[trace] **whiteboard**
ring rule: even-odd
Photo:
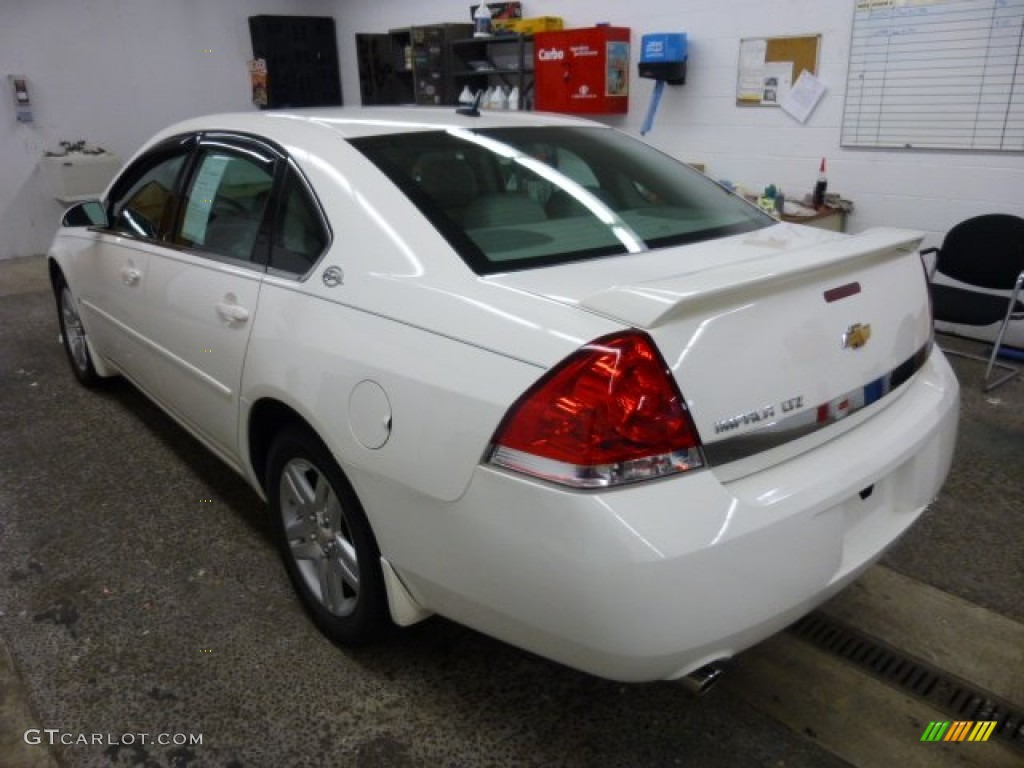
[[[840,144],[847,147],[1005,151],[1024,151],[1024,0],[857,0],[855,5],[849,69]]]

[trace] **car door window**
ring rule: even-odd
[[[130,183],[127,189],[120,194],[116,190],[112,204],[112,227],[116,232],[134,237],[149,239],[161,239],[169,230],[177,208],[176,183],[187,154],[182,151],[160,159],[152,159],[149,169],[140,169],[136,180]]]
[[[271,268],[298,275],[305,274],[317,261],[329,242],[329,236],[317,206],[313,201],[310,194],[294,169],[289,168],[282,191],[280,204],[272,244],[270,264]]]
[[[174,239],[177,244],[221,256],[244,261],[252,260],[256,241],[261,229],[264,213],[273,185],[273,161],[253,153],[244,155],[224,150],[203,150],[200,156],[185,196],[184,209]]]

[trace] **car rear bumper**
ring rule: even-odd
[[[713,660],[732,656],[782,628],[851,582],[911,525],[937,495],[952,460],[958,420],[958,384],[945,358],[937,349],[904,392],[857,427],[783,464],[723,484],[712,469],[599,494],[573,492],[481,465],[465,495],[452,505],[425,512],[420,547],[392,558],[410,591],[425,607],[511,643],[595,675],[627,682],[677,678]]]

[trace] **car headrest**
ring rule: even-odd
[[[482,196],[476,199],[467,207],[464,218],[464,224],[467,229],[525,224],[533,223],[545,220],[547,216],[542,206],[531,198],[520,194],[509,193]]]
[[[469,204],[478,195],[478,187],[473,169],[468,161],[453,153],[438,153],[425,154],[417,163],[417,176],[422,189],[436,204],[445,209],[460,208]]]

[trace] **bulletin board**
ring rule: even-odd
[[[804,69],[817,76],[821,34],[811,35],[776,37],[745,38],[740,41],[740,48],[736,97],[736,104],[742,106],[777,106]]]

